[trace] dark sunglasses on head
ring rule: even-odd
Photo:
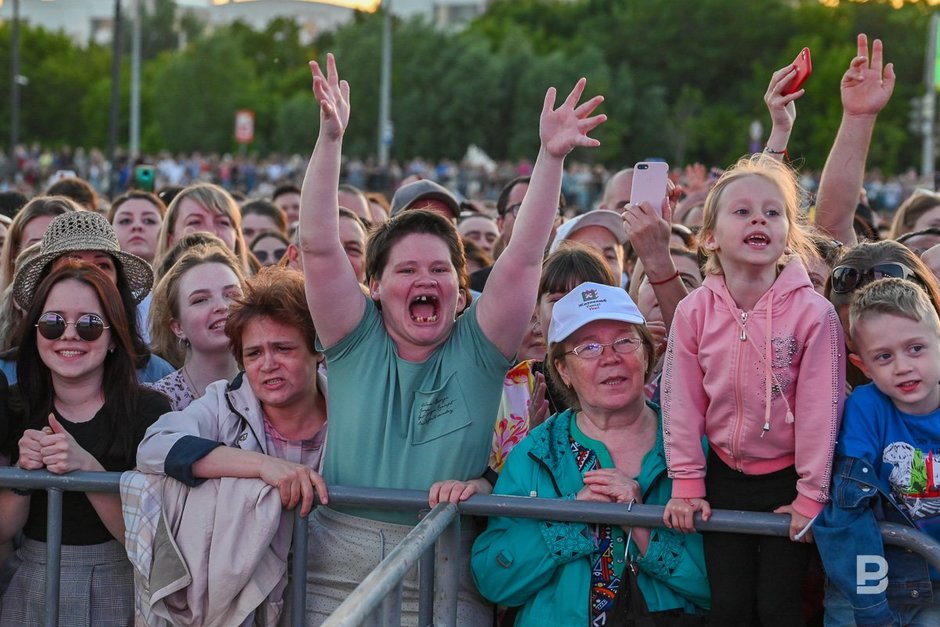
[[[862,286],[875,280],[886,278],[898,278],[906,280],[916,279],[914,271],[899,262],[887,262],[874,265],[869,269],[863,271],[848,265],[841,265],[834,268],[831,274],[831,288],[834,293],[842,294],[849,293]]]
[[[272,262],[276,263],[278,261],[283,257],[286,252],[286,248],[279,248],[270,253],[265,250],[260,250],[253,252],[260,263],[267,263],[270,254],[272,257]]]
[[[59,313],[48,312],[41,315],[35,326],[39,333],[46,339],[54,340],[63,336],[68,325],[73,325],[78,336],[82,340],[90,342],[98,339],[109,326],[105,326],[104,322],[97,314],[85,314],[81,316],[74,322],[67,322]]]

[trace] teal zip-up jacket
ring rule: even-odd
[[[589,623],[589,602],[591,575],[591,557],[595,547],[591,526],[584,523],[555,522],[521,518],[494,517],[489,520],[488,528],[474,543],[471,565],[474,579],[481,594],[493,603],[520,608],[515,625],[553,625],[561,627],[587,627]],[[494,489],[493,495],[532,496],[573,500],[584,485],[569,443],[570,425],[576,414],[569,409],[548,419],[513,449]],[[705,569],[701,535],[684,534],[662,527],[652,531],[647,555],[640,557],[633,542],[628,549],[639,567],[638,583],[651,612],[681,608],[688,612],[709,608],[709,587]],[[670,499],[672,485],[667,475],[660,425],[654,447],[644,456],[638,481],[644,494],[644,503],[663,505]],[[660,408],[650,403],[658,417]]]

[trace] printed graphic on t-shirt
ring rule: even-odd
[[[893,442],[883,449],[883,461],[891,465],[892,469],[889,478],[893,494],[898,504],[921,529],[940,526],[940,518],[935,519],[940,512],[940,454],[919,449],[906,442]]]

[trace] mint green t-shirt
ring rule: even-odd
[[[329,375],[328,403],[329,429],[323,469],[324,477],[328,484],[426,490],[436,481],[448,479],[468,480],[482,476],[486,468],[504,376],[512,364],[485,336],[477,323],[475,303],[457,319],[450,337],[424,362],[416,363],[401,359],[374,303],[368,297],[364,314],[356,328],[335,345],[324,349]],[[344,508],[347,513],[400,524],[416,524],[415,513]]]

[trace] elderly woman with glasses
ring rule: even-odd
[[[826,286],[826,295],[839,314],[845,333],[846,346],[850,353],[855,351],[849,333],[848,312],[858,290],[873,281],[884,278],[898,278],[913,281],[924,289],[936,310],[940,313],[940,285],[930,269],[916,254],[904,245],[892,240],[865,242],[848,249],[833,268]],[[847,364],[847,380],[852,387],[868,382],[867,378],[851,364]]]
[[[647,401],[643,389],[655,357],[652,339],[638,308],[622,289],[589,281],[576,287],[555,304],[549,329],[549,374],[567,394],[571,408],[553,416],[531,432],[508,459],[493,494],[618,503],[666,504],[672,492],[666,470],[659,407]],[[666,529],[495,517],[473,546],[472,571],[481,593],[493,602],[519,608],[516,625],[546,625],[587,626],[650,613],[663,613],[682,624],[694,624],[709,603],[709,588],[705,572],[701,536]]]

